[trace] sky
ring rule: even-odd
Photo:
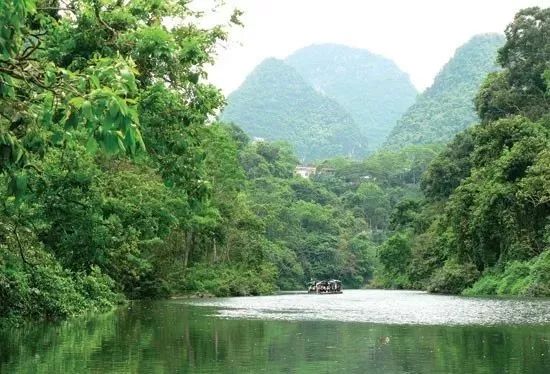
[[[231,28],[229,41],[220,46],[216,63],[209,71],[209,79],[227,94],[238,88],[250,72],[264,59],[269,57],[284,58],[296,50],[312,44],[327,43],[337,43],[359,48],[363,48],[391,59],[410,76],[412,82],[420,92],[431,85],[435,76],[446,62],[451,58],[457,48],[476,34],[491,32],[503,32],[518,10],[530,6],[550,7],[550,0],[226,0],[224,6],[216,11],[217,20],[226,19],[234,7],[242,10],[244,27]],[[194,0],[199,4],[205,4],[210,0]]]

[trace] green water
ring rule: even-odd
[[[550,301],[472,299],[388,291],[348,291],[340,296],[287,295],[251,298],[233,298],[191,302],[182,300],[141,303],[135,303],[109,314],[57,324],[42,324],[20,329],[0,329],[0,373],[300,373],[550,373]],[[512,324],[503,320],[508,314]],[[379,318],[385,318],[388,323],[380,323]]]

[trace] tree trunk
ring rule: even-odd
[[[189,256],[191,252],[192,248],[193,240],[193,236],[192,231],[188,231],[185,236],[185,243],[184,262],[184,269],[186,269],[188,265],[189,260]]]
[[[217,261],[217,253],[216,238],[213,238],[213,263],[216,263]]]

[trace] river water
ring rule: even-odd
[[[432,295],[420,292],[365,290],[346,290],[342,295],[309,295],[302,293],[287,293],[275,296],[197,300],[178,300],[132,303],[112,313],[54,324],[38,324],[24,328],[0,330],[0,373],[546,373],[550,373],[550,300],[468,298]]]

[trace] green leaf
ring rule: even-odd
[[[127,116],[128,114],[128,107],[125,102],[124,99],[118,98],[120,97],[115,97],[115,101],[116,100],[118,104],[119,110],[122,114],[122,115]]]
[[[86,100],[82,103],[81,110],[82,110],[82,114],[87,120],[92,121],[94,117],[92,110],[92,105],[90,101]]]
[[[14,162],[17,163],[20,161],[24,153],[24,151],[22,147],[17,147],[17,150],[15,154],[16,155],[15,158]]]
[[[109,113],[110,117],[114,120],[118,115],[120,111],[120,108],[118,104],[117,100],[113,99],[109,102]]]
[[[126,148],[123,141],[119,136],[117,139],[117,141],[119,150],[123,151],[121,152],[126,152]]]
[[[11,196],[15,196],[16,200],[21,200],[24,196],[27,190],[28,183],[28,179],[27,175],[23,174],[15,174],[17,175],[12,175],[8,184],[8,194]]]
[[[91,86],[96,89],[99,89],[101,86],[99,78],[95,75],[91,75],[90,78]]]
[[[98,148],[98,144],[94,137],[92,136],[90,136],[87,141],[86,145],[86,149],[89,153],[94,154],[95,154]]]
[[[118,136],[114,133],[110,131],[104,135],[103,142],[104,147],[108,153],[113,154],[118,152],[119,150],[119,140]]]
[[[55,83],[56,79],[56,75],[54,71],[50,70],[46,70],[45,73],[45,84],[49,86],[53,85]]]
[[[139,119],[139,115],[137,111],[137,110],[133,109],[130,109],[128,113],[129,113],[130,118],[132,121],[134,123],[138,125],[140,123]]]
[[[69,104],[74,107],[80,109],[83,104],[85,100],[83,97],[75,97],[70,100],[69,99]]]
[[[146,148],[143,139],[139,130],[135,130],[135,137],[139,146],[142,150],[146,150]]]

